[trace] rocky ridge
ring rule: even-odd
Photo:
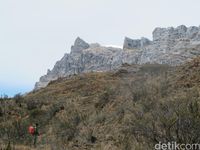
[[[57,79],[61,77],[66,77],[71,75],[76,74],[87,72],[97,72],[114,70],[118,68],[123,64],[140,64],[151,63],[166,64],[174,66],[179,65],[194,58],[195,57],[200,55],[200,27],[187,27],[182,25],[175,28],[171,27],[167,28],[156,28],[153,32],[153,39],[152,41],[146,38],[136,39],[131,39],[125,36],[124,42],[123,49],[112,47],[108,47],[102,46],[97,43],[93,44],[89,44],[80,38],[79,37],[75,40],[74,44],[71,48],[71,52],[69,54],[65,54],[63,58],[59,61],[58,60],[52,70],[48,70],[46,75],[42,76],[39,81],[35,85],[35,90],[39,89],[46,86],[49,82]]]

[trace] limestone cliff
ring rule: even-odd
[[[65,54],[63,58],[55,64],[52,70],[48,70],[47,74],[41,77],[39,81],[35,86],[35,90],[39,89],[46,86],[50,81],[58,79],[60,77],[64,77],[84,72],[101,71],[105,71],[114,70],[120,67],[123,63],[134,64],[138,64],[153,63],[175,65],[179,65],[199,55],[200,53],[200,27],[187,27],[182,25],[175,28],[171,27],[167,28],[156,28],[153,32],[153,39],[151,42],[148,38],[135,39],[135,40],[125,37],[124,42],[123,49],[118,48],[101,46],[97,43],[93,44],[89,44],[78,37],[71,48],[70,54]]]

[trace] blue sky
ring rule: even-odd
[[[103,45],[122,45],[124,37],[127,36],[133,38],[147,37],[151,39],[151,34],[154,28],[159,26],[160,27],[177,26],[183,24],[190,26],[194,25],[199,27],[200,1],[198,0],[83,0],[0,0],[0,95],[5,93],[12,96],[16,93],[29,91],[33,88],[36,81],[38,81],[40,76],[46,73],[46,69],[51,69],[57,60],[58,60],[66,53],[70,51],[70,48],[77,36],[79,36],[90,43],[94,42],[98,42]]]

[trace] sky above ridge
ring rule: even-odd
[[[90,43],[98,42],[102,45],[115,45],[122,46],[124,37],[137,38],[146,37],[152,40],[152,32],[155,27],[162,27],[177,26],[183,24],[187,26],[199,26],[200,2],[199,0],[83,0],[0,0],[0,95],[7,94],[11,96],[17,93],[23,93],[32,90],[36,81],[38,81],[40,76],[46,74],[47,69],[51,69],[57,60],[61,59],[64,54],[70,52],[70,48],[74,41],[78,36]]]

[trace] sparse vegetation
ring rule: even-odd
[[[16,95],[12,101],[8,97],[0,99],[0,137],[1,135],[0,143],[5,149],[9,142],[12,149],[13,142],[15,149],[22,147],[29,149],[32,142],[32,137],[28,134],[27,129],[30,124],[39,123],[39,130],[41,134],[38,141],[38,149],[67,149],[74,150],[91,149],[104,150],[109,149],[118,150],[135,150],[152,149],[155,143],[161,142],[174,141],[185,143],[200,143],[200,137],[199,135],[200,131],[200,83],[199,85],[200,77],[199,73],[200,67],[200,59],[198,58],[191,62],[176,68],[158,64],[138,66],[124,65],[120,71],[111,73],[91,73],[78,75],[70,78],[71,79],[64,78],[51,82],[47,87],[40,90],[32,92],[25,96]],[[132,71],[136,67],[137,71]]]

